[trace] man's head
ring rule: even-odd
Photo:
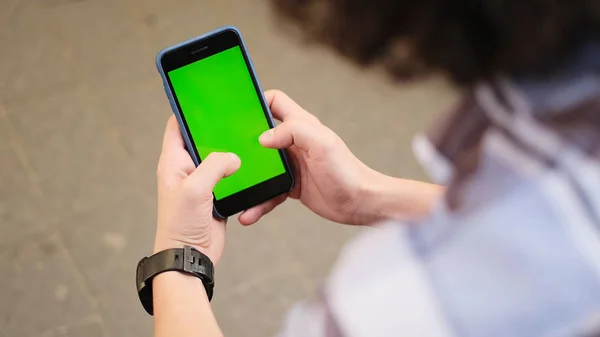
[[[400,78],[430,71],[442,71],[458,84],[469,85],[497,74],[527,75],[542,76],[560,64],[562,60],[584,43],[600,40],[600,1],[593,0],[378,0],[273,0],[278,10],[301,25],[308,37],[335,47],[337,51],[362,65],[380,64],[386,66],[394,76]]]

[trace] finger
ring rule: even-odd
[[[162,148],[157,169],[157,175],[161,178],[170,181],[183,172],[189,173],[195,168],[194,164],[185,147],[178,123],[175,117],[171,116],[167,122],[163,140]]]
[[[282,148],[287,148],[294,145],[303,150],[308,151],[317,147],[321,147],[326,144],[329,137],[329,130],[322,125],[318,126],[313,125],[301,120],[290,121],[285,122],[272,129],[268,130],[259,137],[259,141],[264,147],[281,149]]]
[[[163,140],[162,152],[169,151],[172,149],[185,149],[184,143],[179,126],[179,125],[175,116],[171,115],[168,119]]]
[[[300,118],[318,122],[320,121],[316,117],[305,110],[300,106],[286,94],[279,90],[271,90],[264,92],[273,117],[281,121],[285,121],[291,118]]]
[[[243,212],[238,218],[238,220],[242,225],[247,226],[251,225],[257,222],[263,216],[270,212],[276,207],[282,203],[287,199],[287,194],[285,194],[277,197],[259,205],[249,209]]]
[[[191,188],[197,191],[209,193],[212,192],[215,186],[222,178],[230,176],[238,170],[241,164],[241,162],[238,156],[232,153],[227,153],[213,152],[206,157],[202,162],[190,175],[186,180],[186,184]]]
[[[175,117],[171,116],[168,120],[164,134],[162,148],[159,162],[162,162],[167,165],[172,162],[180,163],[182,159],[191,162],[191,158],[185,148],[185,144],[177,121]]]

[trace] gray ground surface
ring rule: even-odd
[[[424,178],[410,151],[410,139],[417,129],[423,128],[452,102],[455,95],[438,81],[432,80],[409,86],[393,85],[377,73],[358,70],[326,50],[306,47],[282,32],[269,13],[267,3],[251,1],[131,0],[0,0],[0,336],[76,336],[80,337],[151,336],[153,323],[137,302],[133,272],[138,259],[151,251],[155,224],[155,167],[164,125],[170,110],[153,63],[156,52],[161,48],[224,24],[236,24],[244,33],[264,88],[281,88],[339,133],[361,159],[381,171],[403,177]],[[252,228],[243,228],[234,220],[230,221],[226,253],[218,270],[214,309],[226,336],[267,336],[275,333],[286,310],[297,300],[309,296],[325,277],[343,243],[356,233],[356,229],[327,223],[292,201]]]

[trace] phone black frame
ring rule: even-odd
[[[188,150],[197,166],[202,160],[199,155],[184,115],[169,77],[168,72],[211,56],[236,46],[240,47],[249,73],[251,77],[265,117],[270,128],[274,128],[274,123],[263,93],[255,73],[253,64],[245,46],[243,39],[238,30],[233,27],[227,27],[209,34],[183,43],[172,48],[168,48],[160,53],[157,61],[165,83],[165,89],[172,103],[172,107],[180,122]],[[248,209],[290,191],[294,185],[294,180],[291,166],[284,149],[279,149],[279,154],[285,169],[285,173],[248,188],[219,200],[213,194],[215,215],[224,218]]]

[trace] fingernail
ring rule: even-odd
[[[232,160],[233,161],[237,163],[237,162],[241,162],[241,159],[234,153],[228,152],[227,154]]]
[[[261,142],[261,143],[269,140],[273,137],[274,133],[274,129],[270,129],[266,131],[259,137],[259,142]]]

